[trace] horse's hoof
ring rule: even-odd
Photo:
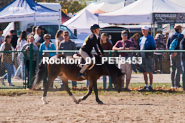
[[[103,104],[103,102],[102,101],[98,101],[98,104]]]
[[[48,102],[43,102],[43,105],[48,104]]]
[[[75,100],[77,101],[73,101],[77,104],[79,104],[79,101]]]
[[[80,101],[81,103],[82,99],[81,98],[79,99],[78,100],[76,104],[79,104]]]

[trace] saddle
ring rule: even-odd
[[[80,59],[80,64],[77,65],[81,68],[85,65],[86,61],[82,58],[81,54],[77,53],[79,52],[74,52],[76,53],[73,55],[73,58],[78,59]],[[91,70],[94,66],[96,64],[92,64],[94,63],[92,62],[87,69],[87,70]],[[93,58],[93,56],[95,55],[91,54]]]

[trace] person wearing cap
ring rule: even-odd
[[[142,63],[140,67],[140,71],[143,72],[144,79],[145,83],[145,87],[139,90],[142,90],[140,91],[144,90],[151,91],[153,90],[152,86],[153,82],[153,60],[152,56],[153,58],[153,53],[145,52],[140,52],[140,54],[142,58]],[[148,34],[149,30],[150,29],[146,26],[143,26],[142,28],[142,32],[143,36],[140,38],[139,43],[139,50],[154,50],[156,49],[155,44],[154,38],[150,35]],[[150,86],[148,86],[148,78],[147,73],[149,74],[150,84]]]
[[[165,41],[162,39],[164,39],[162,34],[161,33],[157,33],[155,37],[156,50],[165,50],[166,46]],[[154,66],[155,70],[154,73],[157,73],[157,65],[159,62],[160,68],[160,74],[162,74],[162,62],[163,52],[154,52],[154,62],[155,60],[154,64],[155,68]]]
[[[3,30],[4,29],[0,28],[0,47],[1,45],[4,41],[4,36],[2,36],[3,32]]]
[[[121,33],[122,40],[116,42],[116,43],[113,47],[112,49],[116,51],[123,50],[133,50],[134,48],[132,41],[131,41],[127,39],[128,35],[127,37],[128,32],[125,30],[124,29]],[[125,90],[127,91],[131,91],[130,90],[128,87],[130,83],[131,77],[132,72],[131,63],[127,63],[127,62],[124,64],[119,63],[118,66],[122,71],[122,73],[125,73],[122,79],[122,88],[124,88],[124,80],[126,74],[126,86]],[[121,52],[119,53],[120,57],[125,57],[125,60],[126,62],[128,57],[129,59],[129,53],[124,53],[126,52],[121,53]]]
[[[170,53],[171,62],[172,66],[171,77],[171,88],[176,88],[174,87],[178,88],[183,86],[180,85],[180,75],[182,70],[181,63],[180,53]],[[167,46],[166,46],[169,51],[169,49],[170,45],[174,39],[176,39],[179,34],[177,45],[178,46],[174,49],[176,50],[180,50],[180,42],[184,37],[184,35],[180,33],[182,33],[182,27],[179,25],[177,25],[173,28],[175,29],[175,33],[174,33],[170,36],[169,37],[167,41]]]
[[[83,58],[84,59],[86,60],[86,58],[92,56],[91,53],[91,52],[93,48],[94,47],[97,54],[100,56],[104,55],[103,49],[102,48],[100,44],[100,39],[99,35],[100,31],[99,27],[100,29],[99,25],[95,24],[90,28],[92,33],[92,34],[86,38],[84,43],[82,47],[80,48],[79,52]],[[90,61],[86,61],[90,64],[85,64],[81,69],[77,77],[79,78],[83,78],[85,79],[84,71],[85,73],[85,71],[89,66],[92,62],[89,58],[88,60]],[[99,51],[100,49],[101,53]]]
[[[41,44],[42,43],[44,42],[43,36],[44,36],[42,29],[42,27],[41,26],[37,26],[36,29],[36,33],[34,37],[35,41],[35,43],[39,48]]]

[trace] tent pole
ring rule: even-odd
[[[153,27],[152,26],[152,22],[151,25],[151,36],[153,34],[152,31]]]
[[[153,23],[153,37],[155,37],[155,23]]]
[[[61,19],[62,15],[61,17],[61,12],[62,12],[60,8],[59,10],[59,23],[58,27],[59,25],[59,31],[60,29]]]
[[[34,15],[34,26],[36,26],[36,21],[35,12]]]

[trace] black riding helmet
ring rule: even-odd
[[[98,24],[93,24],[90,28],[90,29],[93,34],[93,30],[98,29],[96,28],[100,28]]]

